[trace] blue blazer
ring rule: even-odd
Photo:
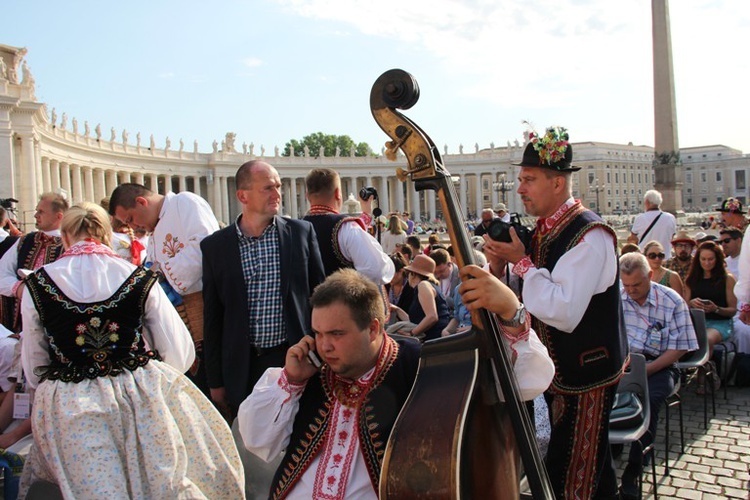
[[[201,244],[203,267],[204,328],[204,346],[205,366],[209,388],[224,387],[230,404],[236,409],[253,388],[249,386],[249,365],[252,360],[249,326],[247,290],[242,269],[236,223],[203,238]],[[324,280],[325,276],[316,235],[310,222],[276,216],[275,221],[279,236],[281,267],[281,288],[284,319],[289,345],[299,342],[303,335],[310,332],[310,314],[309,299],[314,288]]]

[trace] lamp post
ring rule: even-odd
[[[506,192],[513,190],[514,186],[514,181],[510,180],[506,180],[506,174],[502,173],[500,176],[500,182],[494,182],[493,185],[494,190],[501,193],[501,200],[503,204],[506,204]]]
[[[598,179],[595,184],[589,187],[589,191],[594,191],[596,194],[596,213],[601,216],[600,207],[600,194],[605,188],[605,186],[599,183]]]

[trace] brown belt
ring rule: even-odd
[[[175,307],[190,332],[193,340],[196,343],[202,342],[204,336],[203,319],[203,311],[204,307],[202,293],[200,291],[182,296],[183,303]]]

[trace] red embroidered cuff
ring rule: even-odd
[[[533,265],[530,256],[526,256],[516,263],[513,267],[512,272],[521,278],[523,278],[525,274]]]
[[[741,312],[746,312],[744,313],[750,312],[750,303],[743,303],[740,309]]]
[[[370,226],[373,220],[372,216],[370,214],[363,212],[360,217],[366,227]]]
[[[287,371],[284,369],[282,369],[282,374],[278,381],[278,385],[289,395],[285,400],[284,403],[288,402],[292,397],[299,394],[303,392],[306,386],[306,382],[300,383],[296,383],[289,381]]]

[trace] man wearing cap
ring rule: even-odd
[[[692,260],[692,254],[696,244],[695,240],[689,237],[688,232],[682,230],[677,232],[671,243],[674,250],[673,257],[666,262],[665,267],[678,273],[684,283],[689,271]]]
[[[608,432],[609,415],[628,349],[620,300],[616,234],[603,220],[572,197],[572,173],[581,169],[572,165],[572,146],[568,143],[568,132],[563,127],[549,127],[542,138],[532,133],[522,159],[517,191],[527,213],[539,217],[528,256],[515,230],[511,229],[512,243],[497,242],[485,237],[484,250],[493,272],[504,259],[514,264],[512,272],[523,278],[523,296],[525,304],[532,316],[532,325],[548,349],[557,369],[553,381],[545,396],[549,407],[552,427],[546,465],[557,498],[579,498],[614,497],[617,493],[616,478],[609,449]]]
[[[510,218],[510,214],[507,210],[507,206],[503,203],[499,203],[495,206],[494,210],[496,214],[497,218],[498,218],[504,222],[510,223],[511,219]]]
[[[634,220],[628,242],[637,243],[642,253],[648,241],[655,240],[660,242],[665,250],[666,259],[671,259],[671,251],[670,242],[676,230],[676,220],[674,216],[667,212],[663,212],[660,208],[662,201],[662,197],[661,193],[655,190],[648,190],[644,196],[644,204],[645,212],[637,216]]]
[[[733,226],[741,230],[745,229],[747,222],[744,215],[745,213],[742,202],[736,198],[730,197],[723,201],[722,205],[718,210],[721,214],[721,220],[725,227]]]

